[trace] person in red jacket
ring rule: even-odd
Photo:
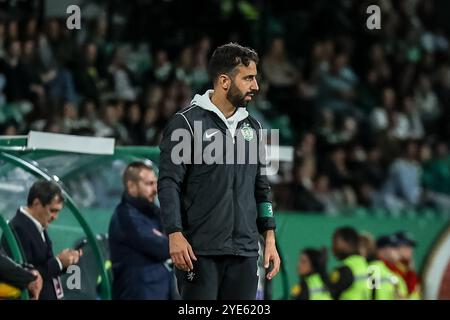
[[[411,234],[403,231],[399,231],[394,235],[397,246],[397,250],[399,257],[399,262],[397,265],[401,275],[407,284],[408,292],[410,299],[420,299],[420,281],[418,275],[415,270],[413,253],[414,255],[414,247],[416,246],[416,242],[413,238]]]

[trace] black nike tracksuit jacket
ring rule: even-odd
[[[225,119],[206,97],[207,93],[202,96],[196,95],[191,105],[174,115],[166,126],[160,146],[161,151],[159,172],[158,189],[163,226],[168,234],[178,231],[182,232],[192,246],[195,254],[202,255],[219,255],[258,256],[258,246],[259,234],[271,229],[276,229],[271,206],[271,189],[266,176],[261,174],[262,164],[250,162],[249,149],[249,140],[260,139],[261,125],[242,108],[238,108],[237,112],[241,112],[233,138]],[[217,138],[223,141],[223,164],[194,164],[194,159],[200,152],[194,153],[194,141],[202,146],[196,150],[202,152]],[[172,133],[178,129],[183,129],[190,134],[187,138],[191,144],[191,154],[180,164],[175,164],[171,157],[174,150],[179,151],[180,140],[173,141]],[[245,162],[226,164],[225,154],[226,146],[234,149],[234,161],[237,157],[239,144],[234,142],[240,139],[245,142]],[[201,123],[202,130],[193,130],[198,128]],[[205,141],[207,136],[211,141]]]

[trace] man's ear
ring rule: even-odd
[[[130,180],[128,180],[127,183],[127,191],[131,196],[135,196],[136,194],[136,183]]]
[[[34,208],[39,206],[43,206],[42,205],[41,201],[37,198],[35,198],[32,203],[31,205],[32,209],[34,206]]]
[[[231,84],[231,80],[227,75],[223,74],[219,76],[218,83],[219,87],[223,89],[224,91],[228,91],[229,88]]]

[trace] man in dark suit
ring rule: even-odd
[[[166,261],[170,258],[168,238],[163,232],[159,216],[159,209],[154,203],[157,190],[157,178],[152,168],[144,163],[135,162],[128,165],[123,175],[123,180],[125,191],[123,196],[112,217],[109,228],[109,239],[113,276],[113,299],[157,299],[162,300],[172,298],[173,274]]]
[[[48,235],[46,230],[49,224],[57,218],[60,211],[63,207],[64,199],[60,188],[56,183],[47,181],[37,181],[32,186],[29,192],[26,207],[20,207],[16,214],[9,224],[13,230],[22,248],[27,263],[33,265],[41,275],[43,279],[43,285],[39,299],[46,300],[53,300],[63,298],[64,294],[61,282],[59,277],[69,266],[77,263],[82,253],[81,251],[70,249],[65,249],[56,256],[53,254],[52,243]]]

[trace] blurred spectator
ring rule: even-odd
[[[72,134],[77,131],[82,127],[83,123],[79,120],[77,107],[72,103],[68,102],[66,102],[63,106],[61,125],[62,132],[68,134]]]
[[[181,50],[177,67],[175,69],[175,75],[178,80],[189,85],[193,84],[193,51],[192,47],[188,46]]]
[[[209,37],[203,37],[197,44],[193,53],[193,59],[192,82],[190,85],[192,89],[192,92],[201,92],[207,89],[207,84],[209,83],[209,79],[207,70],[207,66],[209,54],[211,47],[211,41]]]
[[[38,18],[35,16],[31,16],[26,22],[26,24],[24,34],[24,38],[25,40],[29,40],[36,41],[38,38],[39,29],[38,28]]]
[[[61,28],[61,23],[56,19],[50,19],[47,23],[46,33],[42,33],[38,39],[41,71],[41,80],[45,85],[48,96],[56,101],[53,103],[59,103],[63,100],[72,102],[76,102],[77,98],[77,94],[72,74],[68,68],[74,62],[77,57],[77,50],[76,45],[68,32],[67,28]]]
[[[133,145],[143,145],[145,141],[145,134],[143,130],[142,124],[142,120],[141,111],[139,104],[132,102],[128,102],[125,107],[126,111],[125,121],[124,121],[126,129],[127,129],[129,137],[129,143]]]
[[[450,209],[450,198],[444,194],[425,189],[421,184],[421,160],[419,156],[419,147],[417,141],[409,140],[404,143],[402,153],[399,159],[395,160],[390,167],[387,179],[382,188],[380,194],[381,197],[375,200],[375,205],[387,208],[396,211],[403,209],[409,209],[419,205],[426,206],[431,206],[444,211]]]
[[[22,49],[21,44],[19,40],[10,40],[10,41],[7,47],[7,54],[5,58],[0,60],[0,73],[3,73],[6,77],[6,81],[5,94],[8,101],[18,101],[26,99],[29,93],[29,89],[27,86],[27,80],[25,71],[21,63]]]
[[[294,158],[300,161],[316,161],[316,136],[311,132],[306,132],[296,147],[294,151],[295,151]]]
[[[370,291],[367,285],[368,276],[367,273],[367,264],[366,259],[359,254],[359,237],[357,231],[350,227],[341,227],[334,232],[332,245],[334,254],[341,264],[333,271],[330,277],[322,275],[323,280],[330,291],[334,300],[366,300],[370,299]]]
[[[407,284],[408,294],[409,299],[413,300],[417,300],[421,299],[421,290],[418,275],[415,270],[413,252],[416,242],[408,232],[398,231],[394,236],[397,242],[397,249],[399,256],[399,267],[401,271],[401,275],[406,283]]]
[[[81,102],[80,107],[80,113],[79,111],[81,126],[84,128],[93,132],[92,135],[94,135],[95,131],[94,129],[100,126],[100,121],[98,116],[97,107],[94,101],[93,100],[85,99],[85,100]]]
[[[334,144],[338,142],[338,136],[337,132],[335,128],[335,117],[332,111],[327,109],[323,109],[320,113],[320,119],[319,128],[317,129],[319,141],[318,144],[319,151],[325,151],[324,149],[329,145]]]
[[[375,251],[375,256],[369,263],[369,267],[373,273],[372,276],[374,288],[372,291],[372,295],[375,300],[392,300],[407,299],[408,295],[408,290],[405,282],[401,275],[397,273],[397,269],[393,267],[398,263],[399,257],[396,250],[397,244],[396,239],[392,236],[381,236],[377,239],[376,244],[370,244]],[[374,240],[368,240],[363,238],[362,243],[372,242]]]
[[[0,59],[5,57],[6,54],[5,49],[6,37],[7,39],[6,25],[5,21],[1,20],[0,21]]]
[[[152,73],[150,76],[150,80],[156,81],[160,83],[162,83],[168,80],[173,68],[171,63],[169,60],[168,54],[165,50],[161,49],[160,49],[155,52],[153,60],[154,62]]]
[[[390,87],[385,87],[382,92],[382,104],[380,107],[376,107],[372,112],[370,116],[370,121],[372,129],[376,132],[380,132],[381,131],[386,130],[390,127],[389,123],[390,123],[389,119],[390,115],[397,112],[396,103],[396,95],[394,89]],[[395,129],[395,125],[393,128],[398,131],[402,128]]]
[[[425,75],[421,75],[418,82],[417,87],[415,91],[414,102],[423,121],[428,124],[434,123],[441,113],[440,107],[437,95],[433,90],[430,78]]]
[[[417,142],[411,140],[404,143],[400,158],[394,161],[390,167],[387,179],[384,184],[381,191],[382,196],[381,203],[376,203],[376,205],[390,209],[395,210],[412,207],[419,204],[421,200],[420,171],[420,166],[418,160],[418,147]]]
[[[299,283],[292,288],[291,293],[292,298],[296,300],[332,300],[331,294],[323,282],[320,275],[326,273],[326,252],[310,248],[307,248],[302,251],[299,258],[297,271],[299,278]]]
[[[329,108],[334,111],[359,117],[361,116],[360,111],[354,106],[353,101],[355,97],[356,87],[358,83],[358,78],[352,69],[349,65],[349,54],[343,51],[336,54],[330,66],[330,69],[322,74],[319,89],[319,105],[323,108]]]
[[[9,21],[7,29],[8,39],[11,41],[19,41],[19,22],[13,18]]]
[[[285,47],[284,40],[281,38],[276,38],[272,41],[268,53],[263,58],[261,64],[262,73],[269,84],[268,98],[274,103],[275,107],[289,114],[295,113],[291,110],[296,107],[293,103],[293,99],[296,82],[299,78],[299,74],[296,68],[288,59]]]
[[[93,42],[98,48],[98,52],[99,60],[106,64],[106,61],[113,50],[113,46],[108,37],[109,25],[107,13],[103,13],[97,17],[97,19],[93,21],[93,29],[92,34],[88,34],[87,36],[89,39],[84,40],[89,40]],[[104,66],[100,66],[101,69]]]
[[[292,206],[294,210],[310,212],[321,212],[325,210],[325,206],[316,198],[313,187],[313,178],[316,172],[315,163],[313,158],[306,158],[299,163],[294,168],[294,181],[292,189],[291,187],[292,192],[291,199],[293,199],[293,204]]]
[[[450,195],[450,157],[447,144],[441,141],[436,144],[434,156],[430,159],[423,162],[423,172],[422,179],[424,187],[429,190],[435,192]]]
[[[170,258],[169,251],[169,239],[163,232],[160,220],[159,208],[154,204],[157,190],[157,179],[153,169],[144,163],[135,162],[128,165],[123,174],[123,181],[125,189],[122,200],[116,208],[111,220],[109,228],[109,238],[113,276],[113,299],[128,300],[143,300],[150,299],[167,300],[173,298],[173,274],[166,261]]]
[[[46,94],[44,84],[41,78],[42,68],[39,58],[36,51],[36,42],[33,40],[28,40],[23,43],[23,53],[21,59],[21,61],[25,75],[26,80],[26,84],[29,89],[29,94],[28,98],[35,104],[35,117],[39,114],[45,114],[45,110]]]
[[[0,129],[1,127],[0,135],[13,136],[19,135],[18,134],[18,125],[14,122],[8,122],[1,126]]]
[[[333,189],[337,189],[341,191],[345,199],[345,202],[350,205],[354,205],[356,202],[356,195],[353,188],[354,180],[347,166],[347,162],[346,161],[347,155],[342,145],[331,146],[331,149],[327,155],[327,159],[324,165],[324,171],[329,178],[330,182],[330,187]]]
[[[329,184],[329,179],[327,175],[323,174],[317,174],[314,180],[314,186],[313,191],[315,198],[323,207],[323,209],[327,215],[336,215],[340,212],[342,204],[339,203],[338,197],[335,193],[331,191]]]
[[[383,236],[378,237],[376,242],[378,258],[382,260],[391,270],[396,269],[396,265],[400,259],[398,252],[396,248],[398,244],[395,237],[393,236],[381,235]],[[398,271],[392,270],[396,272]]]
[[[103,107],[101,120],[98,122],[96,122],[96,126],[93,128],[96,136],[105,137],[112,137],[118,140],[120,144],[125,144],[129,141],[128,133],[125,127],[119,122],[120,112],[118,106],[118,102],[114,100],[109,100]]]
[[[423,123],[412,96],[406,95],[403,99],[403,107],[406,120],[407,124],[407,132],[405,133],[405,137],[411,139],[422,139],[425,133]]]
[[[375,191],[380,189],[385,180],[386,172],[385,168],[381,161],[381,157],[382,153],[381,148],[377,145],[373,145],[368,148],[366,160],[362,163],[362,165],[357,172],[358,178],[358,192],[359,204],[368,207],[372,207],[372,196]]]
[[[122,46],[117,48],[113,55],[112,62],[108,69],[109,72],[112,77],[113,87],[114,87],[115,95],[118,99],[124,99],[122,100],[132,101],[136,99],[137,95],[136,91],[133,85],[132,73],[128,68],[125,63],[126,56],[125,47]]]
[[[105,76],[104,72],[98,66],[98,51],[97,46],[93,43],[88,42],[84,46],[83,50],[82,55],[79,60],[77,69],[75,73],[76,85],[78,91],[85,97],[93,100],[97,104],[99,103],[101,90],[103,90],[106,85],[105,80],[104,81]]]
[[[298,80],[299,74],[294,65],[290,62],[289,62],[285,48],[284,40],[281,38],[275,38],[272,42],[269,50],[262,61],[262,70],[264,73],[266,79],[273,90],[292,87],[294,86],[296,81]]]

